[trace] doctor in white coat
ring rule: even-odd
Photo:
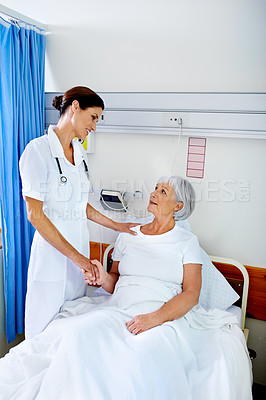
[[[25,316],[25,338],[31,338],[43,331],[66,300],[70,300],[86,295],[86,286],[81,270],[88,271],[96,283],[97,279],[97,272],[94,266],[89,262],[89,234],[87,226],[87,219],[91,220],[114,230],[135,233],[129,229],[136,224],[124,224],[115,222],[95,210],[88,202],[88,195],[90,186],[86,156],[83,147],[76,138],[84,140],[89,132],[96,130],[96,124],[100,117],[104,108],[104,104],[101,98],[93,91],[85,87],[74,87],[61,96],[55,97],[52,105],[60,111],[60,118],[57,125],[49,127],[48,134],[32,140],[26,147],[20,159],[20,170],[22,182],[22,193],[26,202],[28,219],[36,229],[32,245],[28,273],[28,279]]]

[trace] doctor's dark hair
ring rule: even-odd
[[[70,89],[63,95],[59,96],[55,96],[52,103],[53,107],[59,110],[60,116],[65,113],[66,109],[71,105],[74,100],[78,101],[81,109],[84,110],[90,107],[100,107],[104,111],[104,103],[100,96],[90,89],[86,87],[81,86],[77,86]]]
[[[176,212],[175,211],[174,218],[176,221],[180,220],[184,220],[188,218],[192,213],[195,207],[196,196],[194,189],[189,181],[186,180],[179,176],[166,175],[160,178],[157,182],[160,183],[168,183],[170,187],[174,189],[176,196],[176,202],[182,202],[183,204],[182,208]]]

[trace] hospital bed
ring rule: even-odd
[[[149,307],[149,293],[154,284],[153,280],[145,286],[145,290],[138,291],[137,283],[131,282],[133,292],[137,290],[136,302],[128,301],[128,296],[132,295],[129,285],[121,286],[114,295],[109,295],[100,287],[94,288],[94,295],[67,302],[56,319],[47,328],[43,333],[32,340],[25,341],[11,352],[0,364],[0,397],[4,393],[3,399],[9,398],[23,400],[36,399],[41,400],[76,399],[115,400],[119,398],[126,400],[251,400],[251,363],[245,341],[248,335],[245,325],[245,320],[249,280],[245,268],[234,260],[211,256],[212,263],[205,252],[205,261],[220,268],[224,266],[230,270],[234,268],[241,271],[243,281],[234,277],[229,281],[241,295],[240,307],[231,304],[229,309],[212,309],[210,315],[192,310],[183,318],[165,323],[138,335],[130,334],[124,324],[135,314],[150,312],[141,307]],[[106,249],[103,256],[103,267],[109,272],[112,263],[111,256],[114,244],[110,244]],[[214,292],[219,295],[219,291],[215,288]],[[108,379],[102,370],[107,371]]]

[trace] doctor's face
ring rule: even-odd
[[[96,124],[100,118],[102,113],[102,109],[99,107],[90,107],[83,110],[79,106],[75,108],[72,119],[72,124],[75,131],[75,136],[80,139],[85,140],[86,136],[92,131],[96,131]]]
[[[166,183],[159,183],[155,186],[155,190],[151,193],[150,197],[150,201],[148,205],[147,210],[159,218],[173,216],[175,212],[182,208],[183,204],[182,202],[176,202],[176,195],[174,189],[170,186],[168,182]]]

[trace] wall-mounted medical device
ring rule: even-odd
[[[120,211],[126,211],[127,205],[127,203],[124,197],[124,193],[119,192],[121,191],[102,189],[100,195],[100,200],[101,204],[105,210]]]

